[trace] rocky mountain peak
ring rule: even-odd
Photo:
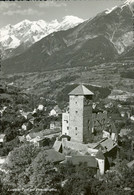
[[[6,49],[7,50],[11,50],[10,51],[10,56],[12,52],[11,51],[13,49],[15,49],[22,44],[25,44],[26,48],[30,46],[44,37],[50,34],[51,33],[61,30],[66,30],[70,28],[72,28],[79,24],[83,22],[84,20],[79,18],[75,16],[65,16],[61,22],[60,22],[56,19],[49,22],[43,21],[45,20],[31,21],[26,19],[14,25],[10,25],[10,24],[0,29],[0,43],[2,51],[5,51],[3,54],[4,55],[8,57],[11,57],[6,53]]]

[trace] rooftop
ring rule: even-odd
[[[80,85],[77,87],[68,94],[70,95],[94,95],[92,92],[83,85]]]
[[[99,159],[100,159],[104,160],[105,158],[101,150],[99,150],[96,155],[95,157]]]
[[[90,167],[97,168],[97,159],[96,161],[95,157],[89,156],[84,155],[86,156],[74,156],[67,158],[66,156],[67,160],[66,158],[67,162],[73,163],[71,164],[75,165],[79,165],[81,163],[87,163],[87,166]]]
[[[117,146],[117,144],[113,142],[114,141],[110,138],[108,139],[107,139],[104,141],[100,143],[100,147],[101,145],[104,150],[105,148],[107,152],[111,151],[113,148]]]
[[[134,160],[128,163],[127,164],[128,167],[130,168],[134,166]]]
[[[58,152],[59,152],[61,147],[62,147],[62,142],[57,140],[56,140],[53,146],[54,150]]]
[[[53,149],[48,149],[50,150],[46,150],[45,153],[47,154],[46,159],[48,162],[55,163],[60,162],[64,160],[65,160],[65,156],[62,154],[58,152]]]
[[[57,113],[61,114],[62,112],[58,105],[57,105],[53,108]]]

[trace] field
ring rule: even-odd
[[[5,75],[6,81],[11,85],[15,85],[21,89],[22,89],[22,91],[26,93],[37,94],[40,96],[51,97],[55,98],[57,95],[59,93],[68,85],[83,83],[83,84],[90,85],[98,87],[100,86],[103,87],[110,87],[115,90],[121,90],[125,92],[132,92],[133,94],[134,86],[134,80],[131,73],[132,72],[134,71],[134,66],[129,63],[106,63],[108,64],[103,64],[97,65],[90,67],[80,67],[64,69],[52,71],[39,72],[31,73],[24,73],[12,75]]]

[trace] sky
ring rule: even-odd
[[[98,13],[108,8],[109,9],[116,6],[123,4],[126,0],[66,0],[68,1],[60,0],[56,1],[56,0],[51,1],[47,0],[49,1],[0,1],[0,28],[5,26],[9,24],[13,25],[25,19],[27,19],[31,21],[42,20],[46,20],[44,21],[49,22],[55,19],[56,19],[60,22],[62,18],[68,15],[71,15],[76,16],[83,19],[88,19],[94,16]]]

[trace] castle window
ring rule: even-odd
[[[78,113],[78,111],[76,111],[74,112]]]
[[[69,127],[67,127],[67,130],[69,130]]]
[[[75,127],[75,130],[77,130],[77,127]]]

